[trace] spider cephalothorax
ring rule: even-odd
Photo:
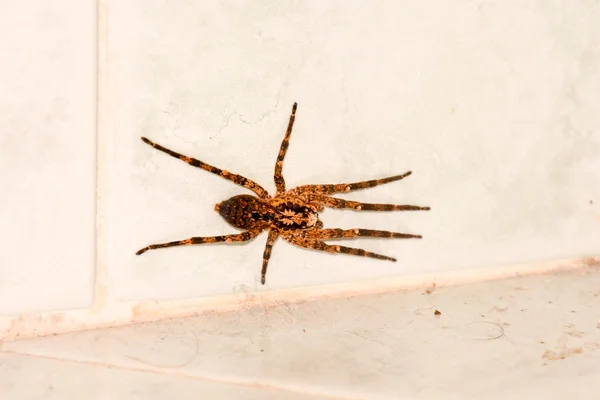
[[[216,205],[215,210],[231,225],[244,231],[240,233],[208,237],[195,237],[178,241],[150,245],[138,251],[138,255],[152,249],[184,245],[223,242],[244,242],[252,239],[265,230],[269,231],[262,264],[261,283],[265,284],[265,278],[272,247],[278,237],[298,246],[333,253],[343,253],[385,260],[397,261],[393,258],[359,249],[326,244],[324,240],[333,239],[354,238],[358,236],[407,239],[422,237],[417,235],[366,229],[323,229],[323,224],[319,219],[318,213],[326,207],[359,210],[386,211],[428,210],[431,208],[408,205],[378,204],[364,203],[336,198],[330,195],[334,194],[368,188],[400,180],[410,175],[410,171],[400,175],[367,181],[344,184],[328,184],[306,185],[287,190],[282,173],[283,161],[288,147],[297,107],[294,103],[286,132],[275,164],[274,179],[277,191],[273,198],[257,183],[243,176],[230,173],[193,158],[185,156],[163,147],[143,137],[143,141],[151,146],[191,165],[211,172],[253,191],[256,196],[246,194],[235,196]]]

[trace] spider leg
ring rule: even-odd
[[[341,199],[323,195],[315,197],[315,200],[322,202],[322,204],[328,207],[334,208],[359,210],[370,211],[407,211],[426,210],[430,210],[430,207],[424,207],[409,205],[378,204],[360,202]]]
[[[233,234],[207,237],[193,237],[188,239],[158,244],[152,244],[136,252],[136,255],[140,255],[149,250],[168,247],[190,245],[195,244],[214,243],[227,242],[225,243],[249,241],[255,237],[262,231],[257,230],[255,231],[248,231],[237,234]]]
[[[260,197],[266,199],[270,198],[268,192],[257,183],[243,176],[231,173],[216,167],[212,166],[194,158],[188,157],[173,151],[153,142],[143,136],[141,139],[146,143],[154,148],[181,160],[192,166],[197,167],[217,175],[253,191],[255,193]]]
[[[318,194],[332,194],[336,193],[347,192],[369,188],[400,180],[412,174],[413,172],[409,171],[401,175],[366,181],[357,182],[353,183],[331,184],[303,185],[294,189],[298,192],[306,192]]]
[[[261,282],[264,286],[265,283],[268,264],[270,258],[273,245],[279,236],[278,232],[274,230],[270,230],[268,236],[266,245],[264,251],[263,256],[263,260],[261,274]]]
[[[297,107],[297,103],[294,103],[292,109],[287,129],[285,135],[281,144],[279,152],[276,160],[274,174],[274,181],[277,189],[277,193],[281,193],[285,192],[286,187],[284,178],[282,172],[283,162],[288,148],[295,117]]]
[[[350,238],[363,237],[395,238],[402,239],[422,238],[422,235],[407,234],[381,230],[361,229],[344,229],[335,228],[331,229],[313,230],[306,232],[306,236],[315,239],[319,239],[323,240],[332,239]]]
[[[284,236],[284,238],[291,243],[304,248],[333,253],[343,253],[352,255],[361,256],[383,260],[396,261],[396,259],[361,249],[337,245],[329,245],[320,240],[312,239],[304,239],[303,237],[291,236]]]

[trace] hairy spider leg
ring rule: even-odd
[[[316,196],[314,199],[321,202],[326,206],[331,208],[360,210],[367,211],[407,211],[430,210],[430,207],[423,207],[411,205],[378,204],[374,203],[365,203],[341,199],[323,195],[321,196]]]
[[[283,162],[288,148],[292,130],[295,119],[295,115],[297,107],[297,103],[294,103],[292,109],[287,129],[285,135],[281,144],[279,152],[276,160],[274,172],[274,180],[276,187],[278,193],[283,193],[286,189],[285,180],[282,174]]]
[[[271,254],[272,248],[275,242],[279,236],[279,233],[273,229],[269,231],[269,232],[266,244],[263,255],[263,260],[261,274],[261,284],[265,284],[266,279],[266,275],[268,264]]]
[[[260,230],[256,230],[254,231],[248,231],[237,234],[222,235],[209,237],[193,237],[188,239],[158,244],[152,244],[136,252],[136,255],[140,255],[149,250],[161,248],[198,244],[213,243],[221,243],[244,242],[252,239],[262,232]]]
[[[329,245],[319,240],[305,239],[291,235],[289,236],[283,236],[285,240],[291,243],[304,248],[333,253],[341,253],[372,258],[376,259],[385,260],[396,262],[396,259],[361,249],[337,245]]]
[[[361,229],[349,229],[331,228],[333,229],[312,230],[303,232],[306,238],[323,240],[334,239],[364,237],[392,238],[403,239],[412,239],[414,238],[419,239],[423,237],[421,235],[407,234],[381,230]]]
[[[411,170],[403,174],[379,179],[351,183],[333,184],[322,184],[306,185],[300,186],[295,189],[296,192],[301,193],[330,194],[346,192],[365,189],[400,180],[411,175]]]
[[[212,166],[194,158],[188,157],[173,151],[153,142],[145,137],[140,138],[146,143],[154,148],[181,160],[192,166],[197,167],[222,177],[246,188],[254,192],[260,197],[264,199],[268,199],[271,197],[266,190],[257,183],[243,176],[226,171],[216,167]]]

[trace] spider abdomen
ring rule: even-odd
[[[229,223],[234,226],[241,229],[253,229],[266,227],[274,218],[274,213],[269,204],[256,197],[249,195],[239,195],[231,198],[220,203],[215,206],[216,211]]]

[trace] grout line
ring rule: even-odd
[[[108,60],[109,52],[109,33],[108,12],[109,0],[99,0],[96,5],[97,15],[96,21],[97,27],[96,60],[97,75],[96,80],[96,113],[97,117],[96,122],[97,147],[96,162],[96,204],[95,227],[95,242],[96,252],[95,261],[94,299],[90,308],[90,313],[101,313],[106,303],[109,299],[108,274],[106,255],[108,254],[105,237],[105,232],[110,218],[105,218],[110,196],[109,173],[107,169],[99,166],[111,165],[108,154],[112,154],[110,148],[112,143],[108,139],[112,137],[108,126],[111,126],[109,92],[110,73]]]
[[[211,382],[220,384],[246,387],[256,389],[280,391],[305,395],[323,399],[340,400],[364,400],[364,398],[358,397],[351,397],[339,395],[325,394],[321,392],[313,390],[304,390],[296,388],[287,387],[271,383],[258,382],[250,380],[217,378],[199,375],[189,374],[167,370],[161,368],[141,367],[133,367],[105,362],[97,361],[78,360],[53,356],[39,355],[10,350],[0,350],[0,354],[7,354],[21,356],[28,358],[36,358],[53,361],[67,362],[97,367],[102,367],[144,373],[149,373],[159,375],[172,376]]]

